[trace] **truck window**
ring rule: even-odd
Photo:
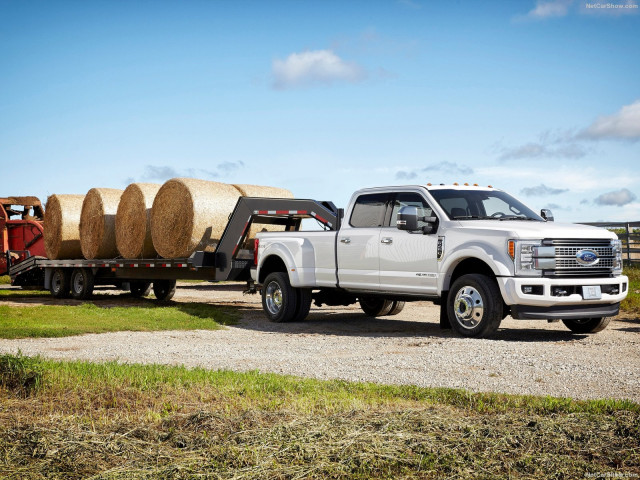
[[[396,195],[393,203],[393,207],[390,220],[390,224],[385,225],[387,226],[396,227],[397,223],[397,215],[400,209],[405,206],[416,206],[418,209],[418,216],[433,216],[433,211],[424,198],[420,194],[411,192],[401,192]],[[421,227],[427,225],[427,223],[419,220],[418,227]]]
[[[383,193],[381,194],[366,194],[358,197],[354,206],[349,223],[353,227],[361,228],[376,227],[380,227],[383,223],[388,194]]]

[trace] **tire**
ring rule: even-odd
[[[372,297],[366,296],[359,299],[360,306],[361,308],[367,316],[372,317],[384,316],[389,315],[394,305],[394,302],[381,297]]]
[[[447,312],[452,327],[460,334],[467,337],[486,338],[492,335],[497,331],[503,317],[503,303],[498,285],[493,278],[480,274],[468,274],[462,276],[455,281],[449,292],[447,299]]]
[[[90,298],[92,295],[94,287],[94,276],[91,270],[87,268],[76,268],[72,271],[70,285],[71,283],[71,295],[74,299],[83,300]]]
[[[603,317],[599,318],[570,319],[563,319],[562,321],[568,329],[575,333],[596,333],[605,329],[610,321],[610,317]]]
[[[282,272],[273,272],[266,277],[262,290],[262,301],[263,309],[267,317],[270,321],[279,323],[292,321],[304,313],[304,309],[298,310],[298,297],[300,293],[290,285],[289,279],[287,274]]]
[[[175,294],[176,290],[176,280],[157,280],[153,282],[153,290],[154,294],[158,300],[163,302],[171,300]]]
[[[56,298],[68,298],[70,295],[70,275],[68,270],[60,268],[58,268],[53,271],[51,279],[50,290],[51,295]]]
[[[311,290],[303,288],[294,289],[297,295],[296,300],[297,303],[295,315],[291,321],[296,322],[305,320],[309,313],[312,301]]]
[[[138,298],[145,297],[149,295],[151,291],[151,282],[145,281],[130,281],[130,292],[132,296]]]
[[[403,301],[393,301],[392,307],[390,311],[387,315],[391,316],[394,315],[401,313],[405,306],[405,302]]]

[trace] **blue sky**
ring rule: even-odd
[[[564,0],[501,2],[430,2],[417,0],[357,1],[12,1],[0,0],[0,154],[5,172],[1,196],[34,194],[44,198],[51,193],[84,193],[93,187],[125,188],[131,181],[161,182],[176,176],[189,176],[231,183],[255,183],[289,188],[296,196],[329,200],[345,207],[352,192],[360,187],[397,184],[469,182],[495,186],[513,193],[535,209],[551,207],[558,221],[640,220],[640,10],[635,0],[605,3]]]

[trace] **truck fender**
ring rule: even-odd
[[[506,253],[498,251],[495,247],[489,244],[481,245],[470,245],[457,248],[450,256],[446,256],[440,267],[441,274],[438,278],[438,292],[446,291],[450,289],[452,275],[455,269],[461,262],[470,258],[480,260],[488,266],[496,277],[501,276],[513,276],[513,263]]]
[[[315,272],[315,258],[313,253],[313,249],[310,243],[304,239],[287,239],[283,241],[275,241],[268,244],[265,249],[260,251],[257,272],[257,279],[262,277],[261,271],[265,262],[269,257],[276,256],[284,263],[290,282],[293,287],[312,287],[316,285]]]

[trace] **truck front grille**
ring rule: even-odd
[[[615,252],[609,240],[561,239],[547,239],[542,242],[543,246],[548,247],[553,247],[555,251],[554,259],[555,261],[555,268],[544,271],[545,276],[563,277],[572,276],[610,276],[613,271],[615,263]],[[591,264],[586,265],[580,262],[578,258],[579,252],[587,250],[593,252],[597,255],[597,261]]]

